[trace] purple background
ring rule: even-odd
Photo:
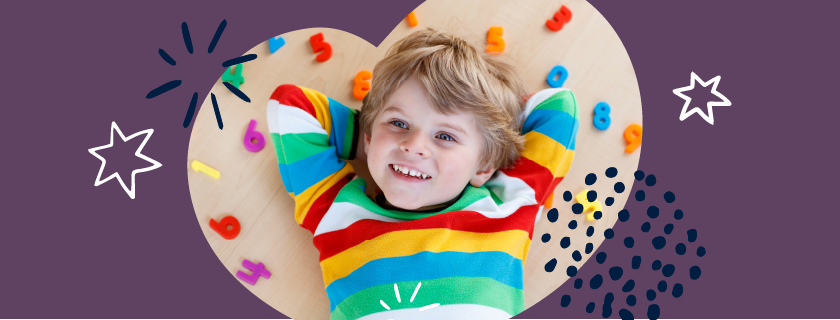
[[[1,132],[4,137],[2,211],[0,309],[0,317],[70,318],[278,318],[283,316],[246,290],[219,262],[199,230],[190,199],[185,168],[190,130],[180,126],[193,91],[203,98],[224,69],[220,62],[237,56],[271,36],[306,27],[337,27],[377,44],[421,1],[305,1],[51,2],[4,3],[0,15],[3,67]],[[663,277],[649,268],[654,255],[678,266],[674,278],[685,285],[685,293],[679,300],[662,293],[656,300],[665,318],[815,318],[840,316],[835,304],[839,285],[836,226],[840,221],[832,202],[838,179],[836,141],[832,123],[840,114],[830,97],[837,87],[838,49],[836,18],[840,2],[726,1],[591,1],[619,34],[632,60],[642,93],[645,133],[640,169],[659,177],[645,202],[628,201],[631,220],[615,225],[616,237],[598,248],[610,254],[606,264],[587,263],[578,274],[586,280],[616,264],[625,267],[625,276],[619,283],[608,280],[601,289],[573,289],[570,282],[517,318],[600,317],[603,296],[632,276],[640,303],[631,310],[637,317],[645,318],[643,292]],[[111,121],[116,121],[126,135],[152,127],[155,131],[142,153],[164,164],[156,170],[138,175],[137,200],[129,199],[115,180],[96,188],[92,185],[101,163],[86,150],[106,143]],[[718,90],[733,102],[731,107],[714,107],[714,127],[695,115],[680,123],[678,117],[684,101],[671,90],[688,85],[692,70],[705,80],[722,75]],[[112,147],[103,177],[117,171],[128,179],[131,170],[147,164]],[[676,203],[664,206],[649,235],[638,231],[646,205],[659,204],[666,189],[678,195]],[[649,241],[671,218],[675,207],[686,211],[665,248],[655,255]],[[684,257],[677,257],[672,249],[690,227],[698,229],[699,239]],[[176,78],[184,81],[183,86],[149,101],[145,96],[152,88]],[[223,18],[229,23],[213,54],[206,54],[210,39]],[[179,29],[182,21],[188,22],[196,54],[187,54]],[[695,106],[716,98],[698,86],[689,93]],[[688,280],[687,267],[697,264],[704,270],[699,281]],[[631,255],[644,256],[641,270],[628,270]],[[179,63],[170,67],[156,54],[161,47]],[[617,317],[626,295],[617,292],[612,317]],[[631,235],[637,238],[635,249],[626,250],[620,240]],[[692,255],[698,243],[710,252],[702,259]],[[600,173],[596,190],[609,190],[608,180]],[[599,305],[592,315],[582,311],[589,300]],[[562,294],[573,296],[568,309],[559,306]]]

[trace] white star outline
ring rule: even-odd
[[[714,120],[712,106],[731,106],[731,102],[724,96],[716,90],[716,89],[721,78],[721,76],[717,76],[704,83],[693,71],[691,74],[691,83],[689,86],[675,89],[673,91],[674,94],[686,100],[679,118],[681,122],[696,112],[706,121],[710,124],[713,125]],[[710,84],[712,84],[712,88],[711,92],[724,101],[711,101],[707,102],[708,116],[701,110],[697,107],[692,108],[690,111],[686,112],[687,109],[692,99],[681,92],[692,90],[695,84],[695,81],[699,82],[703,87],[707,87]]]
[[[90,153],[102,161],[94,186],[98,186],[108,181],[116,176],[122,187],[124,189],[131,199],[135,199],[135,175],[138,173],[150,171],[158,168],[162,166],[162,164],[140,153],[154,131],[153,129],[148,129],[135,133],[128,137],[125,137],[114,120],[112,121],[110,133],[110,143],[106,145],[101,146],[88,149]],[[149,167],[133,170],[131,176],[131,188],[129,189],[123,181],[117,171],[115,172],[103,180],[100,180],[101,176],[106,164],[106,159],[96,153],[96,151],[112,147],[114,139],[114,131],[116,131],[122,139],[124,143],[142,134],[147,134],[135,153],[136,156],[149,162],[153,163],[153,165]]]

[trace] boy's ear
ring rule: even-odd
[[[366,156],[368,153],[369,146],[370,142],[370,138],[368,134],[364,133],[364,139],[363,137],[364,143],[364,150]]]
[[[470,184],[474,187],[479,187],[483,185],[486,181],[490,179],[497,169],[487,165],[484,169],[480,169],[470,180]]]

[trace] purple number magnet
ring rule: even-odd
[[[243,141],[245,147],[248,151],[253,152],[257,152],[263,149],[266,143],[264,135],[260,132],[255,130],[257,124],[256,120],[252,119],[249,124],[248,129],[245,134]],[[256,140],[256,143],[252,142]]]
[[[264,268],[264,264],[262,263],[255,264],[246,259],[242,262],[242,266],[252,271],[251,276],[240,270],[237,272],[236,277],[252,285],[255,285],[259,277],[261,276],[267,279],[270,278],[271,274],[269,271]]]

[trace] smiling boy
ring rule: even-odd
[[[483,138],[474,117],[467,113],[457,111],[447,115],[437,112],[428,99],[425,87],[413,76],[406,79],[390,98],[391,103],[369,125],[371,133],[364,133],[364,151],[367,156],[369,169],[373,178],[383,192],[386,203],[397,208],[412,210],[421,210],[453,200],[466,186],[465,180],[475,186],[481,186],[489,179],[494,170],[490,168],[481,168]]]
[[[372,86],[359,113],[313,90],[292,85],[281,85],[273,92],[268,105],[268,122],[284,185],[296,202],[295,220],[313,234],[331,307],[331,319],[505,319],[524,311],[523,269],[535,225],[546,201],[572,164],[579,111],[573,94],[566,89],[546,89],[525,100],[525,85],[512,66],[495,60],[454,36],[429,29],[412,34],[393,45],[374,70]],[[345,161],[357,158],[364,161],[381,192],[372,198],[365,195],[366,184]]]

